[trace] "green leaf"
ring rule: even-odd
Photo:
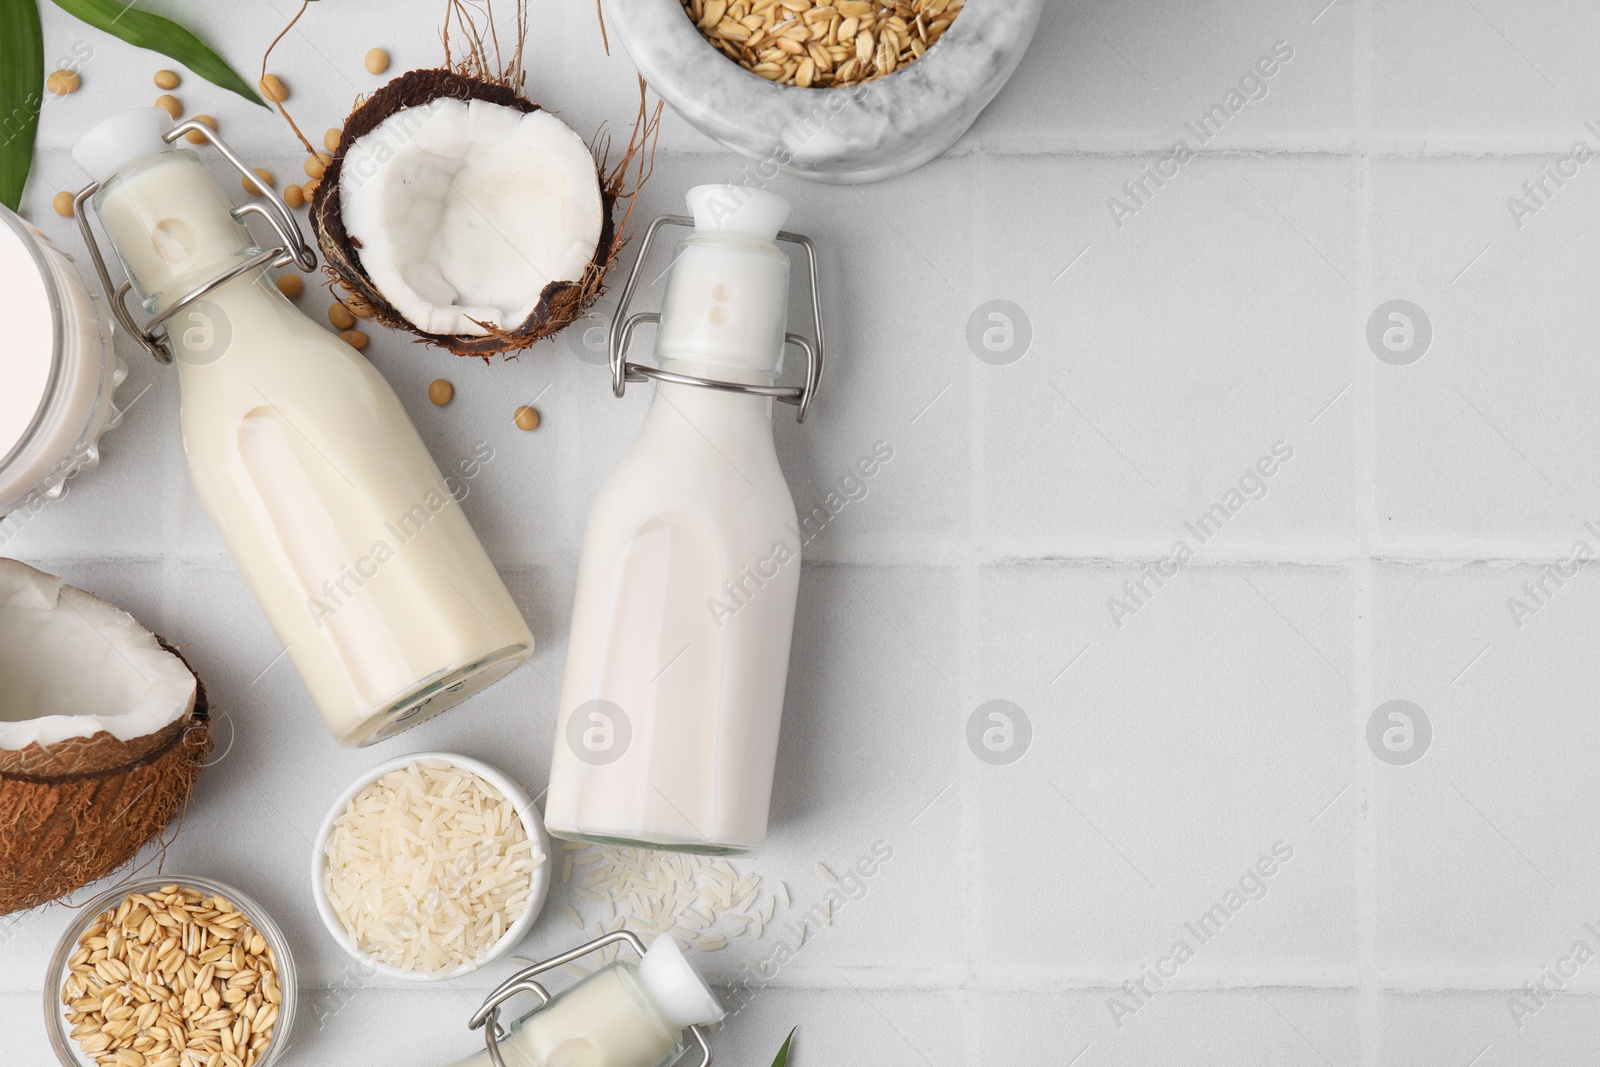
[[[31,162],[42,101],[44,70],[42,31],[36,0],[0,0],[0,202],[13,210],[18,209]]]
[[[172,21],[144,11],[122,0],[54,0],[57,6],[90,25],[109,33],[135,46],[159,52],[177,61],[196,74],[263,107],[268,106],[246,82],[219,55],[187,29]]]
[[[786,1067],[789,1059],[792,1043],[796,1028],[792,1028],[788,1036],[781,1047],[771,1067]]]

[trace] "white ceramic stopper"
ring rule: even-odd
[[[155,106],[127,111],[104,120],[93,127],[74,144],[72,155],[76,163],[95,181],[104,182],[118,170],[133,160],[161,151],[169,147],[162,137],[174,127],[174,119],[165,111]]]
[[[689,189],[686,198],[697,229],[743,233],[769,241],[773,241],[790,213],[790,204],[775,194],[739,185],[702,185]]]
[[[703,979],[687,960],[671,934],[657,937],[645,954],[639,966],[640,980],[669,1021],[681,1028],[718,1022],[724,1017],[725,1011]]]

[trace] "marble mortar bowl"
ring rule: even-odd
[[[774,83],[744,69],[705,40],[678,0],[606,0],[606,20],[647,82],[680,116],[706,135],[758,164],[754,174],[764,182],[781,171],[815,181],[842,184],[879,181],[908,172],[941,154],[967,130],[1015,71],[1037,27],[1044,0],[969,0],[938,42],[917,60],[880,79],[849,88],[802,88]]]

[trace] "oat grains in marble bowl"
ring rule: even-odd
[[[1035,31],[1045,0],[966,0],[941,34],[909,62],[879,55],[880,32],[868,37],[857,62],[889,70],[864,82],[834,85],[818,73],[823,59],[809,50],[813,40],[796,40],[808,14],[830,9],[844,21],[839,5],[853,12],[867,5],[846,0],[832,6],[823,0],[797,0],[779,5],[793,17],[769,27],[791,42],[780,48],[795,56],[794,85],[768,79],[719,49],[696,23],[682,0],[604,0],[606,20],[652,89],[697,130],[753,161],[748,178],[765,182],[782,172],[821,182],[854,183],[878,181],[911,171],[946,151],[971,125],[1015,71]],[[915,25],[917,5],[871,3],[873,9],[894,7],[898,18]],[[764,19],[773,6],[761,0],[742,0],[752,11],[746,20]],[[798,84],[804,63],[795,46],[814,61],[808,88]],[[735,37],[739,30],[726,24],[727,14],[739,0],[731,0],[716,22]],[[722,0],[702,0],[702,22],[707,22],[705,5]]]

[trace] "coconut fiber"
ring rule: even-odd
[[[142,846],[182,811],[212,746],[205,688],[198,680],[193,714],[151,735],[123,742],[105,731],[45,748],[33,743],[23,750],[0,751],[0,915],[36,907],[104,876],[132,858]]]

